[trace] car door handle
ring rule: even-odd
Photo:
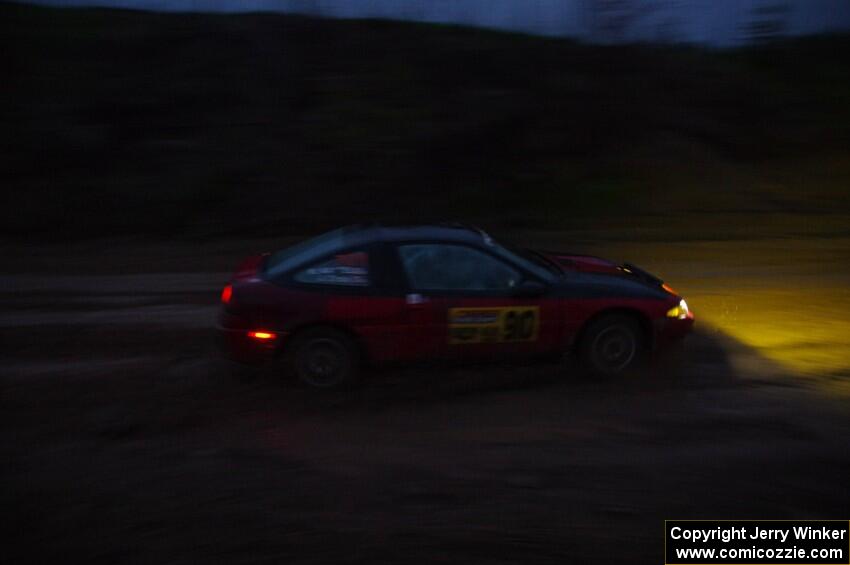
[[[424,306],[428,301],[427,297],[417,293],[413,293],[411,294],[407,294],[405,298],[406,304],[409,306]]]

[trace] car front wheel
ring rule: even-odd
[[[585,367],[595,374],[606,375],[614,375],[619,374],[634,366],[640,357],[642,352],[643,343],[641,330],[636,320],[626,315],[611,314],[603,317],[591,323],[584,334],[580,347],[581,358]]]

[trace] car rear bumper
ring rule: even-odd
[[[253,365],[265,364],[273,359],[280,346],[283,335],[276,332],[276,339],[260,340],[250,337],[248,331],[243,329],[235,329],[217,326],[217,340],[218,348],[226,358],[239,363]]]

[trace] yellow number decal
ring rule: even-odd
[[[466,308],[450,308],[448,315],[448,338],[450,344],[512,342],[536,341],[538,337],[539,323],[539,306],[530,306],[528,307],[488,307]]]

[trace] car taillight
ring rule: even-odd
[[[221,302],[228,305],[232,297],[233,290],[232,289],[232,285],[228,284],[223,289],[221,295]]]

